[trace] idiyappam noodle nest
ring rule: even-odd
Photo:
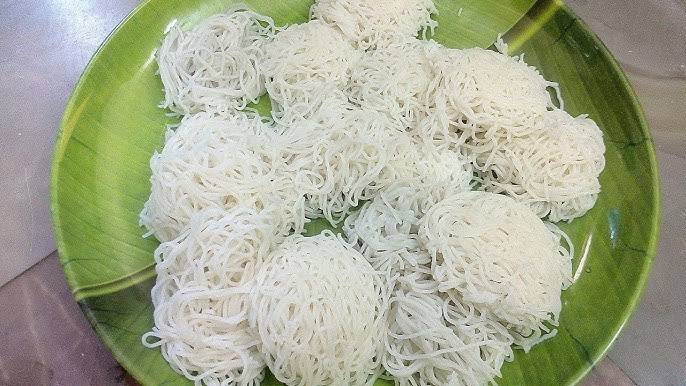
[[[572,284],[571,263],[574,251],[571,241],[553,222],[580,217],[593,207],[600,191],[598,178],[605,165],[602,133],[591,117],[566,114],[559,88],[518,56],[509,56],[504,42],[497,42],[498,50],[450,49],[425,37],[437,26],[430,16],[438,11],[430,0],[315,0],[308,22],[277,27],[271,19],[240,3],[191,27],[172,23],[156,55],[165,98],[159,106],[180,120],[167,128],[163,148],[151,156],[151,194],[140,215],[140,225],[161,242],[155,253],[157,280],[152,292],[155,325],[143,337],[144,346],[158,348],[174,370],[199,385],[260,385],[268,371],[287,385],[370,385],[382,377],[400,385],[480,385],[493,382],[513,355],[555,335],[562,305],[560,292]],[[337,226],[339,230],[304,236],[313,220]],[[272,114],[264,118],[251,106],[261,98],[270,98]]]

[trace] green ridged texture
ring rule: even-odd
[[[585,113],[596,121],[605,134],[607,167],[601,176],[602,192],[595,207],[585,216],[561,227],[570,234],[576,247],[574,265],[579,278],[563,295],[563,308],[558,335],[533,348],[529,353],[518,351],[513,361],[504,365],[498,384],[577,384],[603,356],[634,311],[647,280],[656,247],[659,219],[659,182],[651,136],[632,89],[613,58],[586,25],[558,1],[437,0],[439,26],[430,37],[449,47],[491,46],[500,32],[514,54],[525,53],[525,61],[538,67],[544,77],[560,84],[567,111],[574,115]],[[143,385],[192,384],[171,370],[158,350],[143,348],[139,337],[153,326],[150,292],[155,280],[153,252],[158,243],[152,238],[143,238],[144,229],[138,226],[138,215],[150,192],[149,157],[162,146],[166,124],[175,122],[156,106],[163,98],[162,85],[155,73],[154,52],[162,38],[165,27],[176,18],[186,27],[229,6],[231,1],[183,1],[146,0],[115,30],[91,61],[77,85],[65,111],[54,152],[51,187],[51,209],[60,258],[68,283],[78,303],[98,334],[124,367]],[[247,2],[255,11],[272,16],[279,25],[306,21],[311,1],[284,1],[256,0]],[[327,225],[319,220],[310,226],[309,234],[317,233]],[[269,375],[263,384],[280,384]]]

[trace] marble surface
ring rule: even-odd
[[[95,1],[91,0],[4,0],[0,7],[0,114],[5,118],[0,125],[0,235],[0,377],[0,385],[135,385],[99,341],[69,294],[58,261],[49,216],[49,171],[52,148],[62,112],[73,87],[91,55],[111,31],[138,2],[134,0]],[[605,360],[585,381],[585,385],[686,385],[686,278],[686,107],[686,2],[682,0],[611,1],[569,0],[568,4],[600,37],[619,61],[635,88],[652,129],[660,167],[663,204],[662,230],[654,266],[644,297],[635,314]]]

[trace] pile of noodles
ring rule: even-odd
[[[432,280],[428,274],[416,273],[405,276],[395,292],[391,295],[389,314],[392,319],[389,323],[384,368],[397,385],[477,385],[486,384],[500,374],[500,366],[513,355],[512,346],[513,340],[507,330],[488,313],[477,310],[469,304],[434,290]]]
[[[572,275],[570,251],[560,241],[562,233],[554,224],[544,223],[526,206],[506,196],[487,192],[470,191],[450,196],[429,209],[420,221],[418,236],[430,253],[432,274],[440,292],[453,293],[476,307],[488,309],[503,325],[512,330],[516,343],[523,347],[526,351],[549,331],[547,325],[557,325],[557,316],[561,310],[561,289],[571,284]]]
[[[436,14],[437,10],[431,0],[404,0],[400,1],[386,0],[369,1],[363,0],[317,0],[310,9],[311,17],[324,22],[339,30],[356,48],[365,49],[375,48],[377,44],[382,44],[389,41],[402,41],[416,36],[418,32],[434,28],[438,24],[431,18],[431,14]]]
[[[270,250],[269,240],[275,241],[273,228],[268,215],[239,207],[230,210],[206,209],[198,212],[178,238],[161,243],[155,253],[157,279],[151,293],[154,307],[154,328],[143,336],[143,343],[148,347],[162,347],[162,353],[173,369],[194,381],[210,385],[228,381],[238,385],[258,385],[264,376],[265,359],[259,353],[260,341],[249,331],[247,295],[249,288],[245,284],[254,274]]]
[[[263,355],[275,377],[286,384],[297,385],[356,385],[371,384],[379,374],[382,342],[385,331],[384,293],[379,277],[360,253],[328,230],[316,236],[291,235],[271,253],[268,260],[257,273],[250,297],[251,301],[250,322],[257,329]]]
[[[270,205],[277,206],[271,216],[279,234],[287,234],[294,228],[298,233],[303,229],[305,204],[304,198],[295,185],[293,176],[298,171],[283,160],[281,151],[283,139],[260,116],[238,112],[226,118],[203,112],[193,115],[186,115],[174,130],[168,129],[163,150],[153,155],[150,161],[152,171],[151,184],[151,194],[140,216],[140,222],[161,241],[167,241],[177,237],[197,211],[207,208],[231,209],[236,206],[261,210]]]
[[[258,67],[265,76],[265,83],[272,105],[272,115],[278,123],[289,124],[298,119],[313,119],[315,114],[327,114],[321,104],[334,100],[339,103],[344,103],[347,99],[342,90],[349,80],[352,68],[360,57],[360,53],[349,44],[339,32],[315,19],[306,23],[288,26],[265,45],[263,55]]]
[[[189,114],[205,111],[220,113],[230,113],[234,110],[244,109],[248,103],[255,102],[264,92],[264,79],[256,65],[262,59],[264,43],[271,39],[277,31],[271,18],[257,14],[243,4],[236,4],[223,13],[212,16],[199,23],[189,31],[185,31],[176,23],[170,26],[158,51],[157,58],[160,76],[164,85],[165,99],[161,106],[180,114]]]
[[[155,326],[142,337],[146,347],[157,347],[173,369],[199,385],[260,385],[267,371],[287,385],[371,385],[378,378],[392,379],[396,385],[488,384],[500,376],[500,367],[516,353],[555,335],[562,307],[561,292],[572,283],[571,264],[574,253],[570,238],[552,222],[573,220],[592,209],[600,191],[599,176],[605,165],[602,132],[589,116],[572,117],[564,111],[560,89],[519,56],[510,56],[503,41],[496,42],[499,52],[481,49],[452,50],[425,38],[438,24],[430,16],[438,11],[430,0],[316,0],[310,10],[310,21],[276,28],[273,20],[238,4],[191,27],[171,24],[156,55],[166,99],[159,105],[182,119],[167,129],[163,148],[151,156],[151,193],[140,215],[140,224],[161,242],[155,253],[157,280],[152,292]],[[341,230],[304,237],[309,222],[320,217]],[[262,117],[251,106],[261,98],[270,98],[271,117]]]

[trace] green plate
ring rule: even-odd
[[[605,132],[607,166],[601,177],[602,191],[595,207],[583,217],[561,227],[569,233],[577,247],[574,262],[576,283],[563,294],[563,307],[558,335],[526,352],[517,351],[513,362],[504,364],[499,384],[576,384],[585,377],[608,350],[637,306],[650,271],[658,236],[659,212],[659,182],[653,143],[635,94],[612,56],[587,26],[559,1],[437,0],[439,26],[432,37],[448,47],[490,46],[502,31],[512,53],[524,53],[527,62],[538,67],[546,78],[560,83],[567,111],[573,115],[588,113]],[[163,98],[162,85],[155,73],[154,53],[166,27],[175,18],[187,26],[228,7],[232,1],[145,0],[104,43],[85,70],[67,106],[56,143],[52,169],[51,194],[52,217],[61,262],[74,297],[104,343],[127,370],[143,385],[191,383],[172,371],[157,350],[143,348],[139,337],[153,326],[150,291],[155,279],[153,252],[158,243],[151,238],[143,239],[137,216],[149,194],[149,159],[154,150],[162,148],[165,123],[171,120],[156,106]],[[306,21],[310,1],[248,0],[255,11],[273,16],[277,24]],[[279,384],[269,376],[264,384]]]

